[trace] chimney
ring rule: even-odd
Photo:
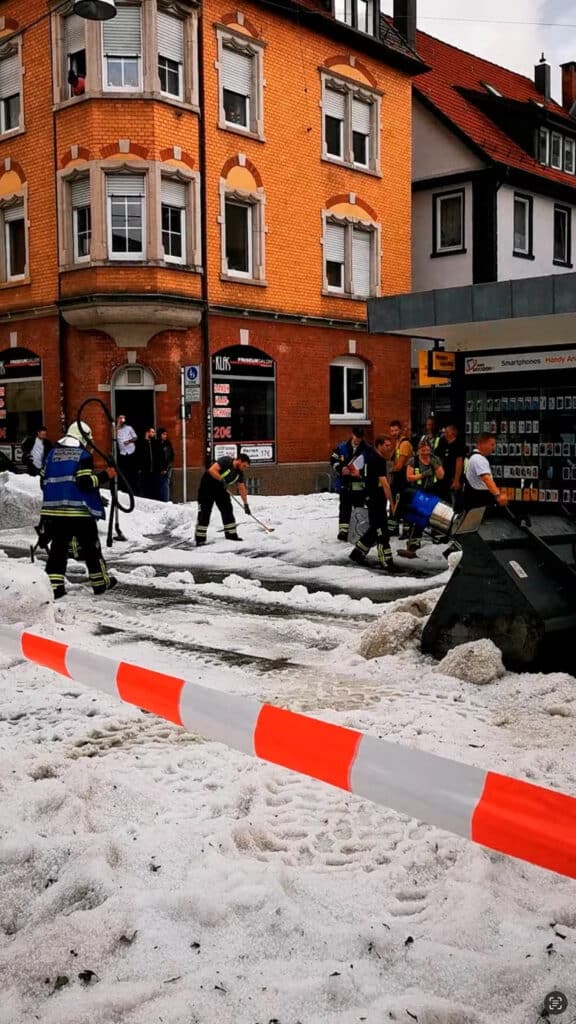
[[[417,0],[394,0],[393,17],[394,28],[401,34],[410,46],[414,47],[416,42]]]
[[[534,73],[534,82],[537,91],[548,101],[551,97],[551,69],[545,58],[544,53],[542,53],[541,59],[538,65],[535,66]]]
[[[562,77],[562,104],[564,108],[571,116],[576,118],[576,61],[571,61],[561,65]]]

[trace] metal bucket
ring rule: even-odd
[[[442,501],[438,501],[431,514],[429,522],[429,526],[440,531],[441,533],[450,534],[455,518],[455,514],[453,508]]]

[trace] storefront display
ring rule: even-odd
[[[212,408],[212,451],[215,459],[225,456],[236,457],[241,451],[247,453],[254,464],[270,463],[275,461],[275,362],[265,353],[250,346],[239,345],[221,350],[212,356],[211,398]]]
[[[496,451],[491,460],[495,479],[510,501],[535,502],[550,504],[576,505],[576,351],[572,349],[545,352],[524,352],[483,357],[467,357],[465,361],[465,434],[467,446],[471,447],[477,434],[484,431],[494,434],[497,440]]]
[[[42,375],[41,360],[36,354],[27,349],[15,347],[0,352],[0,442],[20,442],[27,436],[34,433],[42,425],[43,419]]]

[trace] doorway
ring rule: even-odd
[[[141,366],[129,365],[122,368],[116,372],[112,380],[111,388],[112,394],[112,411],[115,418],[122,413],[126,418],[126,422],[133,427],[140,438],[147,428],[156,425],[154,378],[149,370]]]

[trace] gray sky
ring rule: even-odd
[[[561,95],[559,64],[576,58],[576,0],[418,0],[418,27],[424,31],[497,63],[532,77],[534,64],[538,62],[543,50],[552,68],[553,96],[560,101]],[[392,13],[393,0],[381,0],[384,13]],[[506,24],[502,22],[514,22],[523,24]]]

